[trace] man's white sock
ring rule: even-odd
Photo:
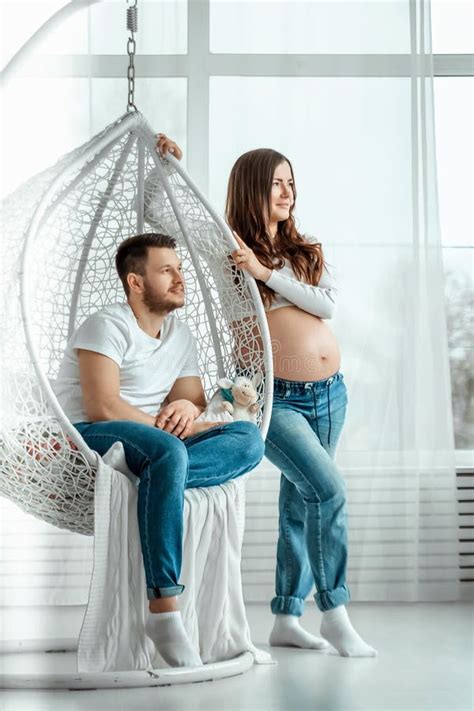
[[[187,667],[202,666],[202,661],[197,651],[193,648],[183,624],[180,612],[178,611],[150,614],[145,627],[146,633],[154,643],[159,654],[170,667]]]
[[[324,649],[329,647],[328,643],[323,639],[313,635],[304,630],[299,624],[298,616],[286,614],[276,614],[274,624],[269,641],[271,646],[296,647],[307,649]]]
[[[373,657],[377,656],[377,651],[365,643],[352,626],[345,606],[342,605],[330,610],[324,611],[320,631],[321,635],[330,642],[333,647],[338,651],[341,656],[350,657]]]

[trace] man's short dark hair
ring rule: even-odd
[[[168,235],[157,233],[147,233],[130,237],[122,242],[118,249],[115,260],[116,268],[123,285],[125,292],[128,298],[130,291],[127,281],[127,277],[129,273],[134,273],[145,276],[145,267],[148,256],[148,249],[153,247],[160,248],[176,249],[176,240]]]

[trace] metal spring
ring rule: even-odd
[[[127,30],[133,33],[136,33],[138,29],[137,6],[127,7]]]

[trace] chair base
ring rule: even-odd
[[[56,641],[48,645],[48,652],[44,651],[45,640],[41,640],[42,650],[38,650],[39,643],[23,643],[14,650],[15,645],[3,644],[1,651],[1,666],[4,673],[0,674],[0,688],[5,689],[72,690],[88,690],[118,688],[132,688],[162,686],[210,681],[239,675],[249,670],[254,665],[254,656],[248,651],[232,659],[196,667],[162,668],[151,670],[108,672],[95,672],[79,673],[73,670],[76,660],[75,651],[70,651],[72,640]],[[25,657],[29,657],[29,666],[42,671],[25,672]],[[18,673],[14,670],[20,666],[18,662],[20,656],[22,673]],[[66,667],[66,671],[56,671],[62,667]]]

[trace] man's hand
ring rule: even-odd
[[[173,401],[162,408],[159,412],[155,419],[155,427],[179,437],[183,439],[191,434],[195,419],[201,414],[201,409],[189,400],[183,399]]]

